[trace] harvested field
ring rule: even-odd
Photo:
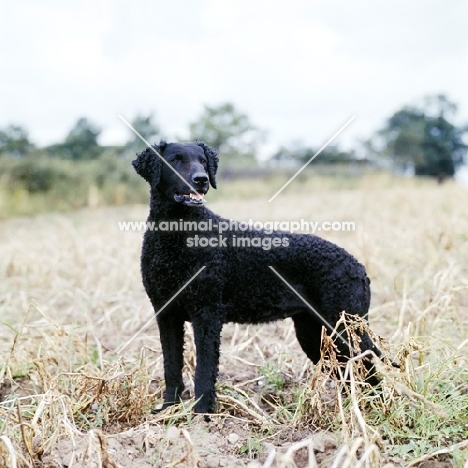
[[[349,387],[327,378],[334,363],[332,346],[325,346],[323,362],[314,368],[301,351],[290,320],[261,326],[228,325],[224,328],[218,393],[219,412],[208,423],[192,413],[194,346],[188,325],[184,374],[187,387],[184,403],[154,416],[149,410],[161,401],[164,388],[161,351],[155,322],[120,353],[115,352],[153,315],[141,282],[139,264],[142,232],[120,232],[117,221],[146,220],[147,206],[89,209],[67,214],[49,214],[0,222],[0,465],[11,467],[233,467],[313,467],[376,466],[463,467],[468,456],[468,216],[466,189],[450,183],[441,186],[413,184],[403,187],[361,189],[282,194],[275,202],[266,203],[267,196],[250,200],[218,199],[210,208],[228,218],[263,220],[355,221],[356,232],[318,232],[352,252],[365,265],[372,280],[371,328],[384,339],[382,345],[401,366],[399,370],[383,364],[382,393],[378,396],[358,382],[358,365],[352,365]]]

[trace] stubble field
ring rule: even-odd
[[[11,467],[144,467],[249,466],[253,467],[376,466],[467,467],[468,451],[468,219],[467,190],[454,184],[372,182],[364,178],[357,188],[342,190],[310,186],[305,190],[291,190],[267,204],[274,189],[249,200],[240,196],[259,181],[229,186],[231,192],[209,204],[211,209],[227,218],[263,221],[355,221],[356,232],[323,232],[317,233],[351,251],[366,267],[372,282],[371,329],[389,342],[382,345],[401,366],[399,370],[383,365],[382,393],[378,396],[356,381],[345,387],[326,378],[334,357],[325,353],[321,366],[310,365],[296,341],[291,320],[256,327],[230,324],[224,328],[218,385],[218,413],[207,422],[192,413],[194,346],[189,325],[187,331],[184,378],[188,388],[183,404],[153,416],[149,410],[161,401],[164,389],[161,351],[155,322],[119,354],[115,351],[151,318],[152,311],[141,282],[139,266],[142,232],[120,232],[117,221],[146,220],[147,206],[107,208],[2,221],[0,227],[0,465]]]

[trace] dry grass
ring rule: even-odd
[[[373,300],[371,314],[372,330],[382,336],[381,346],[402,367],[398,370],[385,363],[378,367],[383,379],[380,395],[361,383],[358,360],[339,370],[348,384],[328,379],[337,365],[332,344],[326,336],[322,362],[314,368],[299,349],[290,320],[260,327],[229,325],[224,329],[219,384],[219,412],[208,424],[192,412],[194,345],[189,326],[183,377],[189,386],[184,403],[154,417],[149,411],[161,398],[163,390],[161,354],[156,324],[136,339],[120,356],[115,352],[152,314],[139,274],[140,233],[119,232],[117,220],[145,220],[146,206],[81,211],[67,215],[50,215],[2,222],[0,230],[0,365],[0,465],[9,467],[62,466],[86,467],[217,466],[311,467],[316,466],[463,466],[468,455],[468,211],[464,202],[467,190],[450,184],[440,187],[424,183],[382,189],[367,179],[360,189],[334,191],[324,187],[304,193],[288,193],[268,205],[265,197],[250,200],[220,199],[211,208],[229,218],[268,220],[353,220],[358,231],[322,234],[346,248],[364,262],[372,279]]]

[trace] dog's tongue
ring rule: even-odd
[[[198,193],[194,193],[192,192],[191,191],[190,196],[191,199],[200,200],[203,198],[203,195]]]

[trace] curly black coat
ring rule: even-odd
[[[217,153],[202,142],[180,143],[167,143],[163,141],[142,151],[133,162],[134,168],[151,186],[149,223],[174,222],[174,226],[183,222],[211,222],[214,230],[147,230],[144,236],[141,265],[144,286],[157,315],[164,360],[166,392],[163,408],[177,401],[184,387],[182,378],[184,331],[184,322],[189,320],[193,324],[197,361],[195,375],[196,412],[207,413],[214,411],[216,396],[215,390],[220,350],[220,337],[223,324],[228,322],[247,323],[261,323],[291,317],[294,322],[297,338],[306,355],[315,363],[320,357],[322,326],[334,327],[342,311],[367,317],[370,300],[369,280],[363,266],[352,256],[343,249],[314,235],[294,234],[278,231],[269,234],[257,231],[229,230],[220,235],[216,227],[227,220],[216,215],[205,206],[202,199],[210,184],[216,189]],[[318,317],[270,268],[271,265],[323,318]],[[380,354],[366,333],[362,338],[361,350],[370,349]],[[166,303],[203,267],[203,271],[173,300],[165,307]],[[335,340],[343,356],[350,356],[351,351],[341,340]],[[232,246],[240,238],[249,239],[255,246]],[[212,244],[204,247],[195,246],[196,235]],[[272,239],[276,239],[275,244],[267,249]]]

